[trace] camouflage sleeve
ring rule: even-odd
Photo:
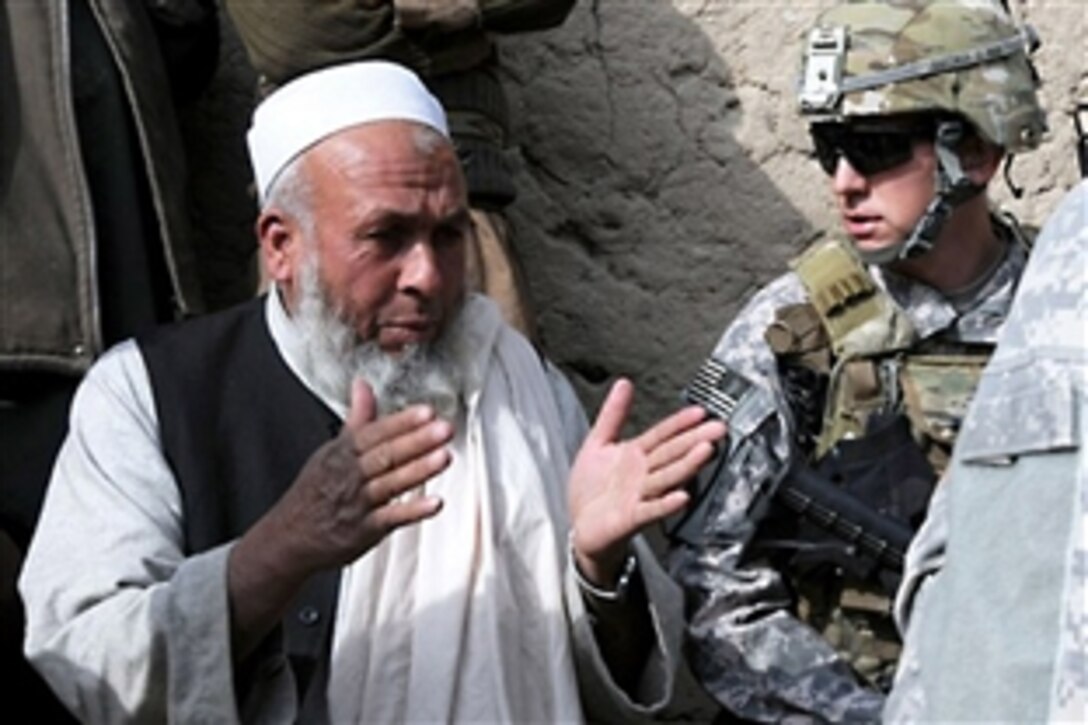
[[[956,442],[955,458],[932,499],[925,523],[908,550],[906,575],[896,603],[896,619],[904,635],[904,648],[883,721],[902,723],[943,721],[1084,722],[1088,675],[1085,659],[1086,618],[1085,513],[1088,509],[1085,422],[1088,414],[1084,321],[1088,316],[1088,290],[1083,283],[1088,243],[1088,181],[1084,181],[1064,199],[1042,229],[994,353],[982,378]],[[959,657],[962,652],[985,653],[982,657]]]
[[[764,289],[729,327],[713,355],[752,383],[757,393],[730,418],[730,439],[723,463],[713,483],[704,515],[693,536],[673,540],[668,556],[669,571],[684,589],[688,620],[689,663],[706,690],[733,713],[754,721],[779,722],[791,716],[809,714],[831,722],[877,720],[883,697],[859,686],[853,673],[817,632],[792,615],[794,602],[781,575],[766,562],[745,559],[745,550],[758,522],[761,505],[789,468],[790,422],[788,408],[779,388],[773,356],[763,341],[763,333],[778,307],[804,299],[798,281],[789,274]]]
[[[904,575],[895,603],[895,619],[900,632],[904,634],[904,643],[892,688],[883,711],[883,721],[890,723],[925,723],[927,705],[923,683],[919,651],[921,647],[917,628],[912,629],[909,625],[914,616],[924,611],[930,580],[939,574],[944,565],[948,531],[948,486],[946,482],[939,485],[930,502],[925,522],[913,540],[908,550]]]

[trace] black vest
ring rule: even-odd
[[[264,297],[222,312],[157,330],[139,340],[154,396],[163,451],[181,494],[186,555],[199,553],[239,537],[278,500],[291,484],[312,452],[339,432],[342,422],[293,375],[275,347],[264,319]],[[325,671],[340,572],[333,571],[312,578],[282,621],[283,641],[276,631],[260,646],[264,653],[285,643],[299,688],[303,712],[300,718],[310,723],[324,706]],[[236,685],[242,699],[250,672],[236,672]],[[250,660],[260,662],[260,652]]]

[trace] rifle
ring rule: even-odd
[[[911,528],[902,522],[879,513],[851,494],[812,470],[805,461],[797,462],[773,490],[764,491],[752,508],[771,498],[799,516],[850,545],[882,566],[898,574],[902,574],[906,551],[913,536]],[[753,389],[751,383],[713,357],[706,361],[684,393],[685,399],[704,408],[710,415],[728,422],[735,411],[745,403]],[[670,536],[691,542],[696,541],[711,498],[710,493],[722,471],[728,451],[720,450],[715,460],[705,466],[698,479],[698,490],[694,492],[692,505],[680,521],[671,528]]]
[[[906,552],[914,533],[905,523],[879,513],[832,482],[823,478],[802,462],[794,466],[774,492],[774,499],[792,512],[852,546],[884,567],[902,574]]]

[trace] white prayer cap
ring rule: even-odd
[[[431,127],[449,139],[447,122],[442,106],[412,71],[390,61],[368,60],[332,66],[303,75],[280,87],[259,104],[254,113],[247,140],[260,201],[264,202],[268,191],[279,172],[298,155],[324,138],[355,125],[384,120],[411,120]]]

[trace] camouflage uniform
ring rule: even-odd
[[[835,620],[817,630],[801,618],[791,574],[780,570],[761,548],[769,499],[798,457],[808,461],[796,443],[800,415],[788,396],[780,365],[765,336],[782,309],[812,301],[802,278],[789,272],[760,291],[724,333],[710,360],[742,381],[730,402],[728,447],[702,476],[706,488],[692,514],[673,533],[668,564],[688,596],[690,664],[705,688],[734,714],[756,721],[808,720],[871,722],[879,720],[884,697],[879,687],[858,677],[871,663],[843,656],[861,636],[871,642],[894,637],[887,598],[881,605],[882,631],[850,631]],[[816,123],[908,113],[944,113],[967,119],[982,138],[1011,152],[1035,148],[1046,126],[1035,96],[1036,79],[1027,57],[1028,33],[1018,32],[1001,11],[973,2],[894,0],[846,4],[825,14],[818,31],[846,27],[849,36],[811,36],[800,97],[802,109]],[[896,258],[867,259],[869,276],[914,327],[905,354],[932,348],[995,344],[1027,258],[1013,231],[995,217],[995,227],[1006,243],[1005,255],[995,270],[976,288],[954,298],[879,266]],[[953,146],[943,147],[939,132],[934,144],[941,165],[934,204],[948,202],[945,214],[960,201],[949,199],[964,176]],[[925,230],[930,211],[895,251],[901,258],[924,251],[935,241],[940,224]],[[879,676],[888,676],[899,649],[881,656]]]
[[[1083,182],[1065,200],[1042,231],[991,364],[986,369],[959,440],[953,464],[910,551],[906,577],[897,602],[897,619],[906,632],[905,650],[885,715],[890,722],[917,722],[973,720],[1015,722],[1085,722],[1088,687],[1088,588],[1088,528],[1088,327],[1088,285],[1088,182]]]
[[[692,665],[704,686],[733,711],[756,720],[777,721],[789,713],[808,712],[832,721],[877,719],[883,699],[877,691],[860,683],[847,664],[820,634],[791,613],[794,602],[780,573],[762,561],[742,561],[758,523],[748,514],[764,489],[777,483],[791,463],[791,417],[772,353],[763,336],[779,308],[806,300],[806,292],[797,276],[790,272],[771,283],[754,297],[717,343],[713,356],[755,385],[732,421],[726,471],[717,481],[703,529],[704,545],[697,547],[679,546],[670,553],[670,568],[689,596]],[[870,273],[914,323],[919,342],[938,339],[962,342],[995,343],[1026,260],[1023,248],[1011,242],[1004,262],[973,298],[959,302],[960,310],[935,290],[873,266]]]

